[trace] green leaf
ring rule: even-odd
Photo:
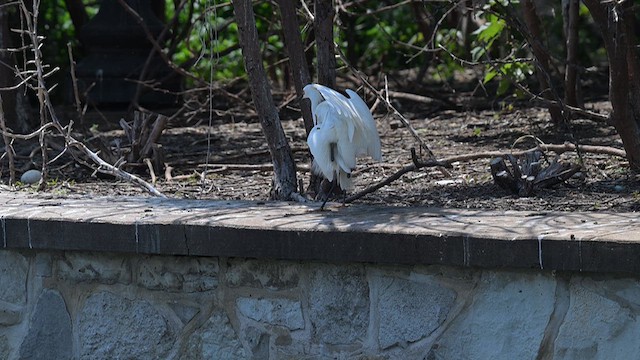
[[[489,70],[485,75],[483,80],[483,84],[485,84],[492,80],[498,74],[497,71],[493,70]]]
[[[495,19],[497,20],[491,22],[485,23],[486,26],[480,28],[473,33],[478,35],[477,39],[487,44],[491,44],[501,33],[505,26],[504,20]]]
[[[471,50],[472,60],[473,61],[478,61],[486,52],[485,48],[480,46],[476,47],[475,47]]]
[[[497,96],[501,96],[505,94],[510,87],[510,81],[507,79],[501,79],[499,83],[499,84],[498,88],[496,92]]]

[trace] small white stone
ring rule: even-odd
[[[40,171],[32,169],[27,171],[21,176],[20,181],[24,184],[34,184],[39,182],[42,177],[42,175]]]

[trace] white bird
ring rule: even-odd
[[[381,145],[374,118],[365,102],[354,91],[346,89],[347,97],[336,91],[319,84],[310,84],[304,87],[304,98],[310,99],[314,126],[308,136],[307,143],[314,158],[312,166],[312,171],[317,174],[321,174],[329,181],[336,179],[338,186],[343,190],[351,190],[354,185],[350,175],[356,166],[356,158],[365,156],[369,156],[378,161],[382,160]]]

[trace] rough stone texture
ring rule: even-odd
[[[57,262],[57,277],[62,280],[66,280],[76,282],[94,282],[111,285],[116,283],[127,284],[131,283],[131,268],[128,257],[120,255],[101,253],[90,253],[66,252]]]
[[[555,280],[549,275],[520,272],[498,272],[486,271],[483,275],[468,309],[453,320],[451,326],[435,344],[432,353],[436,358],[451,359],[535,359],[554,305],[555,291]]]
[[[9,303],[4,302],[0,302],[0,326],[7,326],[14,325],[18,323],[22,320],[22,311],[23,307],[19,306]]]
[[[238,309],[241,314],[255,321],[262,322],[273,325],[277,325],[286,327],[291,330],[303,329],[304,325],[304,321],[300,301],[295,301],[288,299],[269,299],[259,298],[261,299],[243,297],[236,300],[236,304]]]
[[[175,314],[179,317],[183,324],[187,324],[199,313],[200,309],[197,307],[179,303],[174,301],[168,304]]]
[[[105,291],[94,294],[87,299],[79,315],[78,329],[80,352],[80,357],[90,359],[166,359],[174,343],[175,336],[162,315],[148,302],[144,300],[129,300],[121,296]]]
[[[4,335],[0,335],[0,358],[3,359],[8,359],[10,358],[11,348],[10,343],[6,336]]]
[[[416,266],[313,262],[301,263],[287,261],[95,253],[33,250],[25,255],[13,250],[0,251],[0,280],[10,291],[0,291],[0,359],[183,359],[254,359],[258,360],[305,359],[385,360],[400,359],[619,359],[636,358],[640,350],[640,282],[638,278],[604,274],[563,273],[544,271],[487,270],[445,266]],[[52,259],[52,276],[47,276],[48,259]]]
[[[555,343],[555,358],[572,359],[636,359],[640,353],[640,321],[639,317],[640,313],[640,291],[637,280],[620,280],[596,281],[586,278],[581,278],[572,280],[570,288],[570,305]],[[618,294],[606,291],[622,289]],[[635,295],[627,299],[626,295]]]
[[[380,288],[377,311],[379,324],[379,333],[378,338],[380,346],[385,349],[397,344],[404,345],[408,342],[414,342],[427,336],[440,326],[445,319],[456,298],[455,292],[437,283],[421,283],[400,278],[386,277],[375,277],[372,281],[377,284],[373,285]]]
[[[205,324],[189,337],[186,350],[181,357],[182,360],[201,360],[208,359],[233,360],[250,359],[251,357],[245,350],[242,345],[226,314],[221,310],[215,310]]]
[[[44,290],[39,298],[30,322],[29,330],[20,348],[20,359],[72,359],[72,328],[71,319],[67,311],[64,300],[58,292],[53,290]]]
[[[139,262],[137,282],[140,286],[153,290],[196,292],[201,292],[214,290],[218,285],[218,273],[219,269],[217,259],[211,258],[174,257],[172,261],[168,262],[162,257],[152,256],[154,257],[145,257],[143,261]]]
[[[24,304],[26,300],[26,295],[25,290],[29,264],[27,259],[22,255],[16,252],[2,251],[0,253],[0,290],[0,300],[3,301],[14,304]]]
[[[368,327],[369,313],[369,289],[362,266],[348,266],[318,265],[314,270],[311,276],[309,292],[309,316],[314,328],[313,332],[318,341],[329,344],[349,344],[363,340]]]
[[[231,259],[228,262],[228,269],[226,273],[226,285],[232,287],[247,286],[272,290],[284,290],[294,288],[299,285],[299,277],[303,267],[300,264],[291,262],[276,262],[261,260]]]
[[[35,258],[36,270],[36,275],[43,277],[48,277],[52,276],[52,258],[51,254],[45,253],[37,253]]]
[[[270,337],[267,331],[251,326],[249,326],[241,329],[240,333],[247,344],[251,350],[252,355],[251,358],[256,360],[265,359],[269,359],[269,347]]]

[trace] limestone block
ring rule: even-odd
[[[175,340],[175,335],[162,315],[146,300],[130,300],[112,293],[103,291],[91,295],[85,302],[79,314],[78,327],[80,358],[89,359],[162,359],[167,358]]]
[[[397,344],[403,345],[414,342],[427,336],[442,324],[454,303],[456,298],[456,292],[436,283],[422,283],[399,278],[385,277],[373,277],[371,287],[377,286],[379,290],[378,299],[371,299],[377,301],[378,317],[379,324],[378,339],[381,348],[385,349]]]
[[[38,252],[35,257],[35,267],[37,276],[46,277],[50,277],[52,274],[52,257],[50,253]]]
[[[286,290],[298,286],[301,269],[302,265],[297,263],[281,261],[276,262],[272,261],[259,260],[231,259],[228,262],[228,266],[225,278],[226,282],[229,287],[239,287],[243,286],[273,290]]]
[[[174,292],[180,291],[190,293],[210,291],[216,289],[218,285],[218,275],[219,271],[218,260],[214,258],[149,256],[141,259],[138,264],[137,277],[137,283],[138,285],[151,290],[166,290]]]
[[[640,353],[640,344],[638,340],[640,336],[640,313],[637,303],[640,299],[634,296],[627,299],[626,295],[638,295],[640,290],[637,279],[623,279],[619,280],[609,278],[605,281],[595,281],[591,279],[582,277],[573,277],[570,286],[570,303],[554,345],[554,358],[563,359],[636,359]],[[624,289],[619,291],[615,289]]]
[[[0,300],[0,326],[9,326],[14,325],[22,321],[22,315],[23,307],[15,304],[5,302]]]
[[[72,328],[70,315],[67,311],[64,300],[58,292],[54,290],[44,290],[39,297],[29,325],[27,333],[20,347],[20,359],[58,359],[63,360],[72,358]]]
[[[240,334],[242,334],[244,340],[248,345],[251,350],[252,354],[252,359],[269,359],[269,348],[270,336],[267,332],[252,326],[250,326],[241,329]]]
[[[241,343],[226,314],[222,310],[216,309],[202,327],[198,329],[189,337],[185,351],[180,358],[182,360],[202,360],[207,359],[234,360],[251,359],[250,354],[243,348]]]
[[[313,332],[317,341],[329,344],[350,344],[360,341],[365,337],[369,322],[369,288],[365,276],[363,266],[343,266],[318,264],[312,273],[309,286],[309,317],[313,325]]]
[[[435,344],[429,355],[435,358],[450,359],[535,359],[549,320],[554,307],[556,282],[552,275],[536,273],[484,271],[473,296],[472,303],[454,321]]]
[[[131,268],[127,257],[120,255],[115,255],[101,253],[79,252],[65,252],[61,258],[56,261],[57,274],[57,278],[61,280],[79,282],[94,282],[111,285],[116,283],[127,284],[131,283]]]
[[[291,330],[295,330],[304,328],[304,321],[300,302],[288,299],[278,298],[253,298],[243,297],[236,300],[236,305],[239,312],[246,317],[256,321],[274,325],[283,326]]]
[[[29,263],[27,259],[22,255],[16,252],[2,250],[4,251],[0,251],[0,290],[0,300],[15,304],[24,304],[26,300],[26,292],[25,292]]]
[[[175,314],[179,317],[183,324],[187,324],[199,313],[200,309],[196,307],[176,302],[169,302],[168,304]]]
[[[0,358],[3,359],[10,359],[11,347],[9,341],[5,335],[0,335]]]

